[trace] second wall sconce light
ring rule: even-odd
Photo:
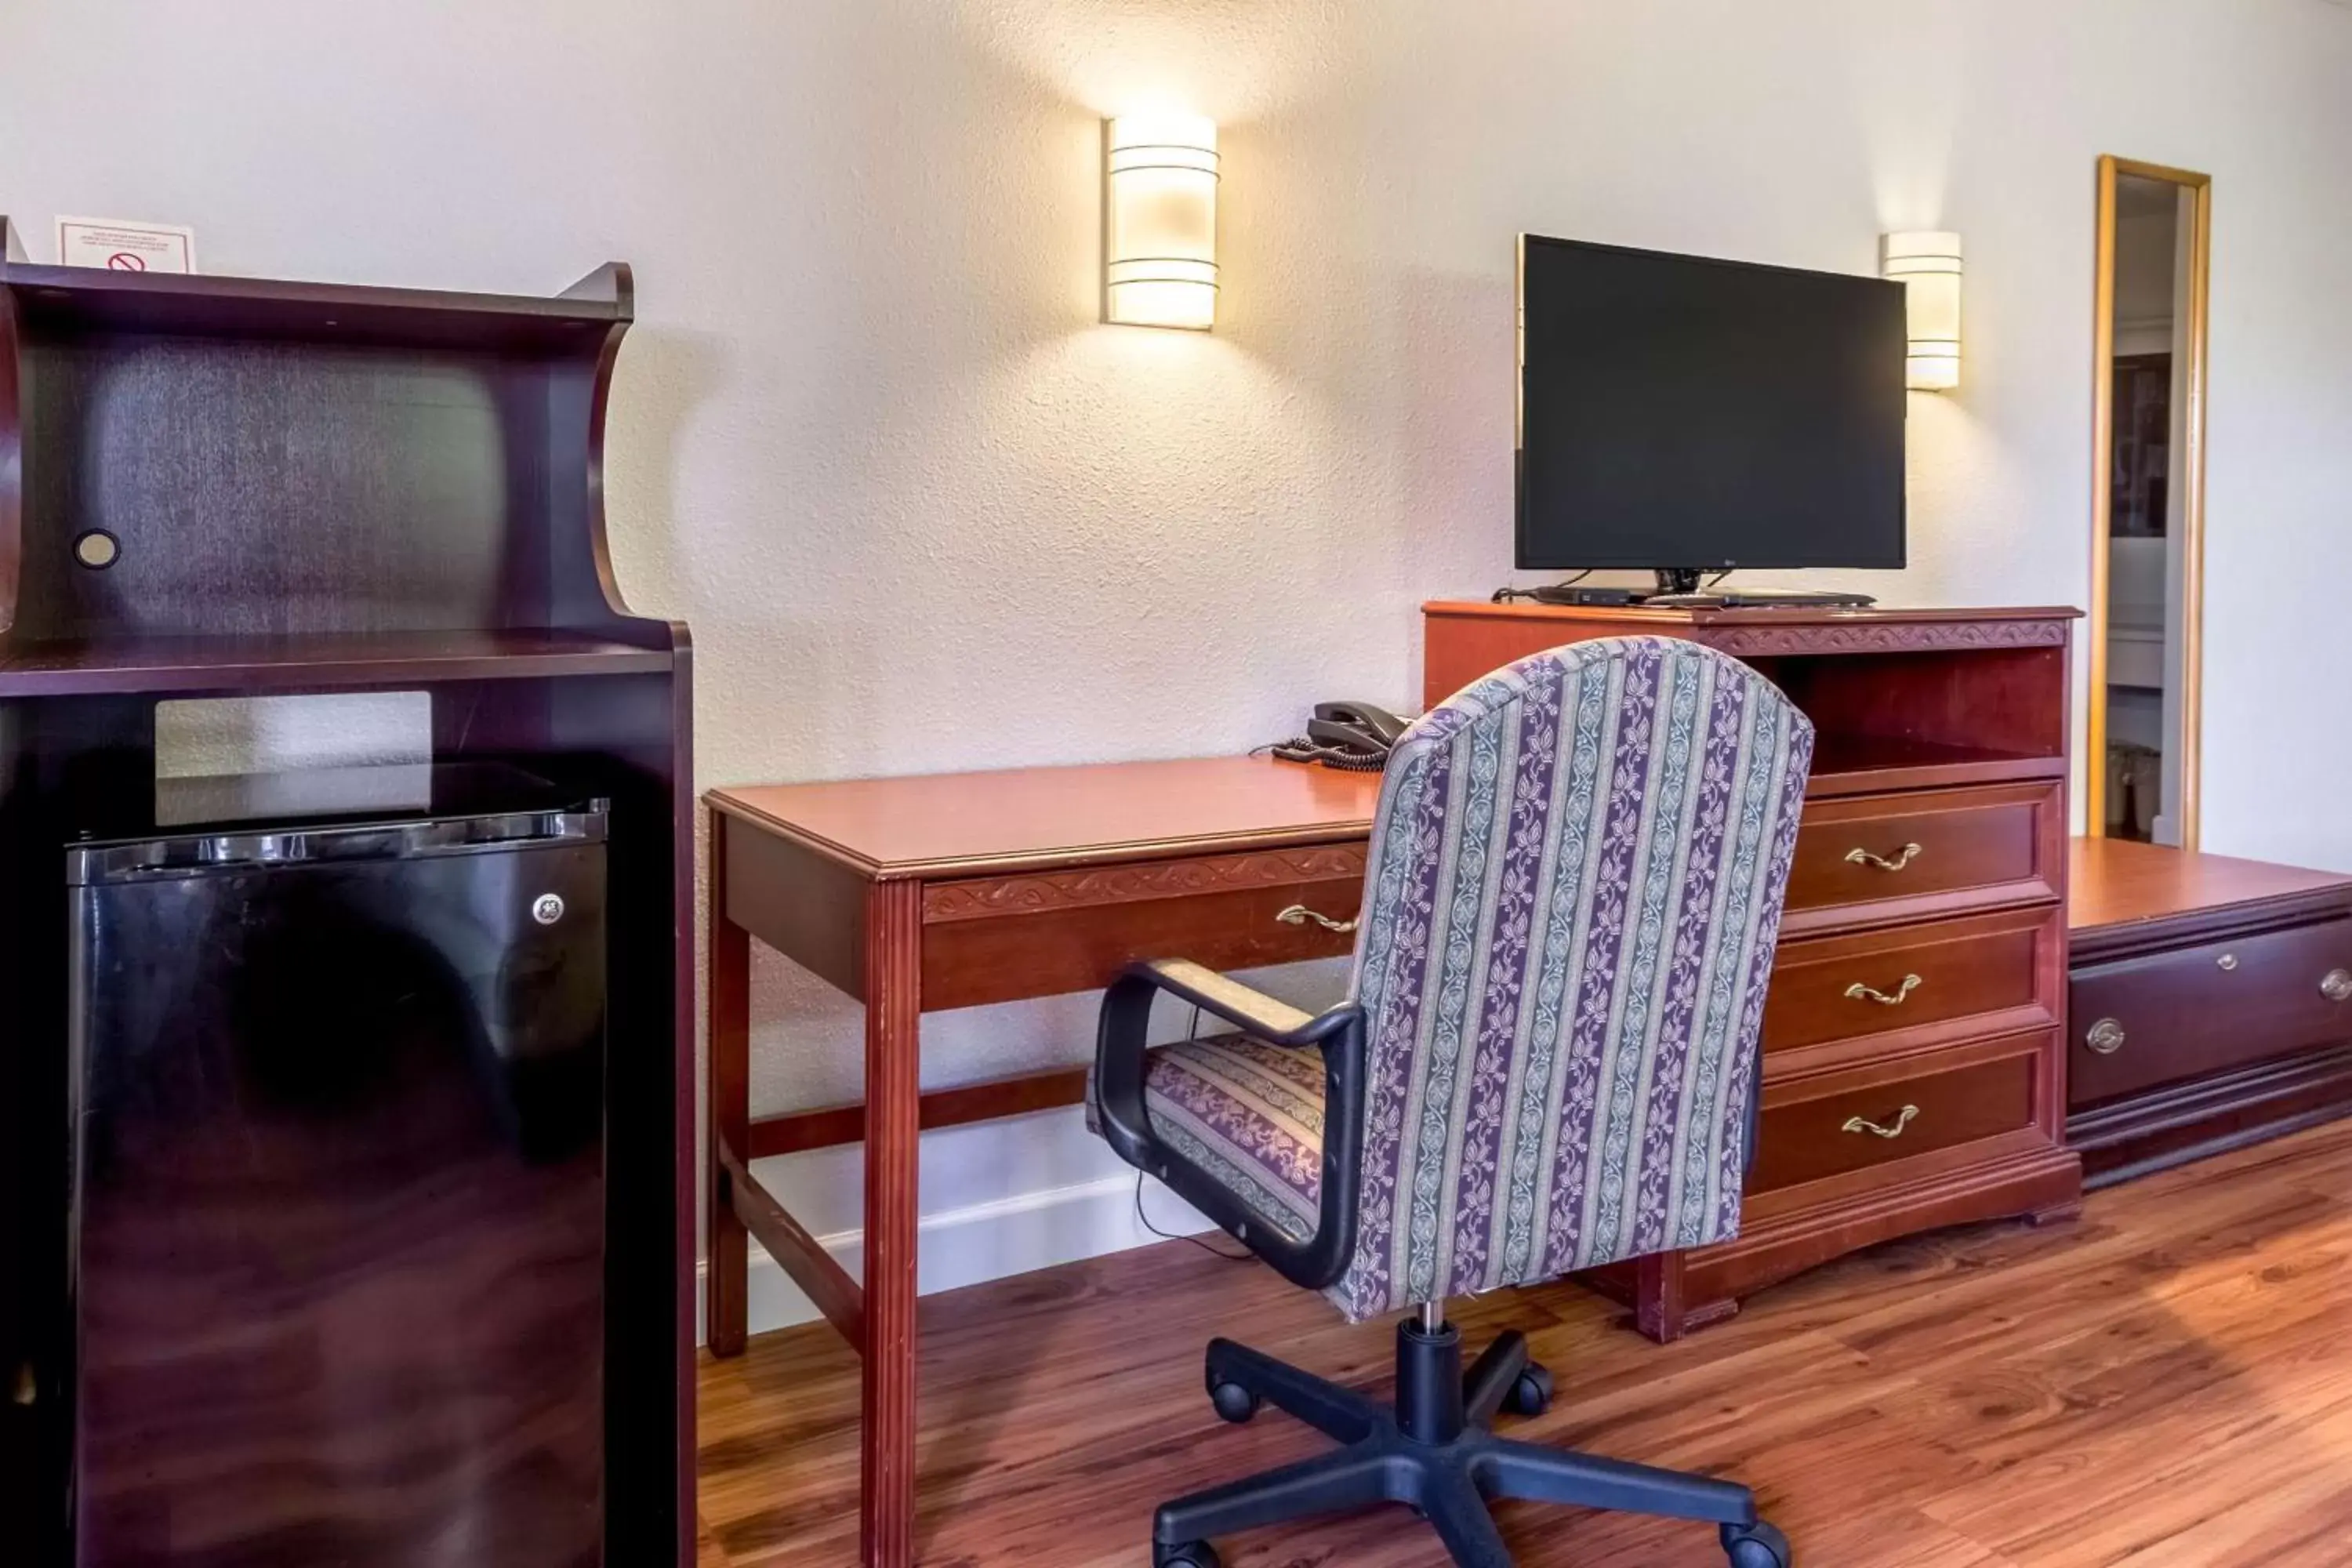
[[[1906,384],[1910,389],[1941,391],[1957,387],[1959,382],[1962,257],[1961,236],[1951,231],[1889,233],[1882,238],[1882,275],[1906,284],[1908,332]]]
[[[1219,175],[1216,125],[1207,120],[1187,116],[1123,116],[1106,121],[1104,319],[1107,322],[1208,331],[1214,325],[1219,285],[1216,254],[1216,206]]]

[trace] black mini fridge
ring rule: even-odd
[[[155,835],[68,850],[72,1068],[73,1562],[81,1568],[593,1568],[602,1557],[605,818],[602,803],[564,801],[506,769],[365,770],[162,786]]]

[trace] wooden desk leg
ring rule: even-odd
[[[748,1247],[746,1232],[729,1196],[728,1181],[719,1155],[722,1141],[748,1165],[750,1142],[749,1070],[749,932],[728,919],[726,873],[728,817],[713,810],[710,816],[706,976],[709,1007],[707,1097],[706,1339],[714,1357],[734,1357],[743,1352],[747,1331]]]
[[[863,1554],[866,1568],[911,1568],[915,1561],[916,1331],[919,1162],[921,884],[916,880],[876,883],[868,893],[865,955],[866,1010],[865,1192],[865,1326],[862,1447]]]

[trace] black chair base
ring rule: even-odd
[[[1213,1340],[1207,1353],[1207,1384],[1219,1414],[1230,1421],[1244,1421],[1269,1402],[1343,1445],[1338,1451],[1164,1504],[1154,1517],[1155,1568],[1217,1568],[1209,1538],[1315,1515],[1386,1502],[1408,1505],[1428,1520],[1460,1568],[1510,1568],[1511,1557],[1487,1510],[1488,1499],[1510,1498],[1715,1522],[1732,1568],[1790,1568],[1790,1547],[1779,1531],[1758,1518],[1751,1491],[1736,1484],[1497,1438],[1490,1428],[1498,1411],[1539,1415],[1549,1396],[1549,1376],[1530,1362],[1523,1335],[1505,1332],[1463,1373],[1460,1334],[1450,1324],[1430,1332],[1410,1319],[1399,1328],[1397,1395],[1394,1410],[1229,1341]]]

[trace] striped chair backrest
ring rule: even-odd
[[[1331,1297],[1353,1319],[1737,1235],[1759,1020],[1812,747],[1812,726],[1775,687],[1748,667],[1691,642],[1638,637],[1594,641],[1537,654],[1471,686],[1414,723],[1391,759],[1375,824],[1354,988],[1367,1013],[1369,1071],[1357,1249]]]

